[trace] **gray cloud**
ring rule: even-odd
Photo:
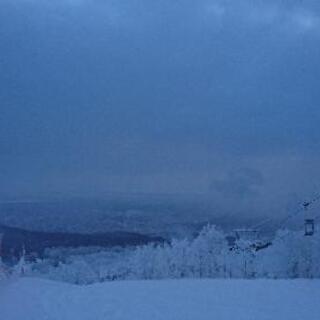
[[[226,202],[230,198],[236,198],[237,200],[253,196],[257,194],[259,189],[258,188],[262,186],[264,181],[262,174],[258,171],[251,168],[242,168],[237,171],[233,171],[229,172],[224,180],[215,180],[212,184],[212,188],[226,198]]]

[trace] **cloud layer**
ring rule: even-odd
[[[276,212],[273,203],[282,208],[293,194],[304,194],[314,189],[320,177],[316,164],[320,156],[319,104],[320,100],[319,86],[320,68],[319,22],[320,6],[316,1],[195,1],[188,0],[151,2],[144,0],[121,1],[75,0],[40,1],[32,0],[2,0],[0,6],[0,100],[0,189],[2,196],[60,192],[64,194],[91,194],[102,195],[108,191],[139,192],[200,193],[234,211],[240,201],[242,213],[253,206],[255,212],[272,210]],[[255,172],[263,178],[257,185],[251,175],[243,177],[244,172]],[[233,198],[225,205],[223,199],[226,194]]]

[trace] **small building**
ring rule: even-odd
[[[260,238],[260,234],[259,234],[258,230],[246,228],[242,228],[244,229],[238,229],[234,230],[235,238],[238,240],[242,240],[255,241],[259,239]]]

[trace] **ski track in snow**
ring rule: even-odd
[[[23,278],[0,283],[0,320],[122,320],[249,320],[320,320],[320,280],[173,280],[151,281],[129,281],[109,282],[87,286],[79,286],[33,278]]]

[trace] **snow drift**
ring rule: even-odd
[[[6,320],[107,320],[162,320],[213,320],[229,320],[233,319],[242,320],[299,320],[303,319],[318,320],[320,316],[320,280],[199,280],[129,281],[109,282],[87,286],[80,286],[32,278],[23,278],[15,281],[0,283],[0,318]]]

